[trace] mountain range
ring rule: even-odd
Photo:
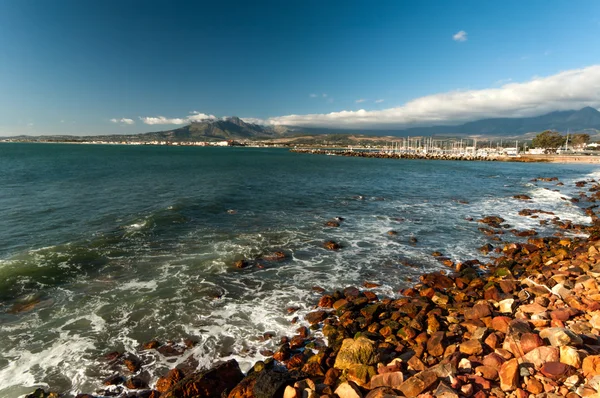
[[[432,136],[437,135],[468,136],[477,135],[493,137],[514,136],[521,136],[528,133],[536,133],[546,130],[550,130],[562,132],[600,132],[600,112],[592,107],[586,107],[579,110],[557,111],[534,117],[512,118],[488,118],[457,125],[443,125],[427,127],[416,127],[399,130],[375,130],[371,129],[359,130],[293,127],[283,126],[269,126],[247,123],[237,117],[200,121],[172,130],[138,134],[137,138],[146,141],[156,140],[181,141],[253,140],[270,139],[294,135],[341,134],[358,134],[378,136]]]

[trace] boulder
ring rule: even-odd
[[[236,360],[230,360],[207,370],[193,373],[177,383],[162,394],[160,398],[220,398],[223,393],[233,389],[244,377]]]
[[[334,366],[335,368],[343,370],[357,364],[362,365],[376,365],[379,360],[379,357],[375,345],[373,341],[361,336],[355,339],[348,338],[343,340],[342,345],[337,355]]]
[[[594,376],[600,375],[600,355],[591,355],[583,359],[582,365],[582,370],[584,374],[588,379]]]
[[[178,369],[171,369],[165,376],[158,379],[155,386],[156,390],[162,393],[168,390],[184,378],[184,375],[182,371]]]
[[[404,381],[403,372],[389,372],[387,373],[381,374],[373,376],[370,381],[370,390],[378,387],[389,387],[397,390]]]
[[[559,353],[559,349],[555,347],[543,346],[534,349],[522,357],[523,362],[528,363],[532,363],[536,368],[540,368],[544,363],[549,362],[554,362],[559,361],[560,357]]]
[[[540,333],[540,337],[548,340],[551,345],[556,347],[565,346],[574,346],[581,345],[583,341],[579,336],[569,330],[565,328],[556,327],[552,328],[543,329]]]

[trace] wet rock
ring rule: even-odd
[[[196,372],[184,378],[161,395],[162,398],[200,398],[204,397],[219,398],[223,392],[232,390],[244,377],[236,361],[231,360],[204,371]]]
[[[326,311],[321,310],[317,311],[316,311],[306,314],[305,319],[307,321],[312,325],[322,322],[325,318],[327,318],[328,314]]]
[[[521,194],[519,195],[514,195],[513,198],[521,200],[531,200],[531,197],[527,195]]]
[[[44,390],[40,388],[38,388],[32,393],[25,396],[25,398],[59,398],[59,394],[54,392],[47,392]]]
[[[340,223],[334,220],[329,220],[331,221],[327,221],[325,224],[326,227],[333,227],[335,228],[340,227]]]
[[[175,385],[185,377],[183,372],[178,369],[171,369],[165,376],[158,379],[155,386],[156,390],[162,393],[166,392],[168,390]]]
[[[108,386],[122,384],[124,380],[123,377],[117,374],[112,376],[111,376],[103,380],[103,384],[106,386]]]
[[[246,260],[242,259],[234,262],[234,266],[239,269],[243,269],[248,267],[251,264]]]
[[[125,387],[129,389],[144,389],[148,387],[147,383],[140,378],[138,377],[132,377],[125,382]]]
[[[326,241],[323,246],[327,249],[330,250],[338,250],[342,247],[337,242],[331,241]]]
[[[161,344],[156,340],[152,340],[152,341],[147,342],[142,345],[142,349],[145,350],[154,349],[158,348]]]

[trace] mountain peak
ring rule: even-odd
[[[247,125],[245,122],[238,117],[236,116],[225,117],[225,121],[232,123],[238,126],[242,126],[242,127]]]

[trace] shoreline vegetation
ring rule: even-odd
[[[400,292],[399,298],[380,297],[372,290],[379,285],[370,282],[329,292],[313,287],[321,296],[313,311],[295,321],[299,326],[294,336],[263,335],[261,339],[279,339],[279,348],[274,352],[261,352],[268,358],[256,364],[244,375],[235,360],[219,363],[207,370],[197,371],[183,363],[162,376],[150,386],[140,373],[140,359],[120,352],[108,353],[104,359],[116,373],[102,382],[108,390],[95,395],[79,394],[79,398],[110,395],[123,397],[166,398],[217,397],[240,398],[305,398],[328,397],[335,398],[458,397],[600,397],[600,220],[596,214],[597,202],[600,198],[600,181],[588,180],[574,183],[582,191],[577,202],[592,219],[591,225],[580,225],[556,218],[552,220],[560,232],[540,238],[535,230],[521,231],[511,229],[498,214],[477,219],[482,231],[491,241],[478,250],[491,256],[485,264],[475,259],[455,263],[438,251],[431,254],[443,265],[443,270],[422,275],[418,283]],[[174,344],[152,341],[142,345],[141,350],[178,351]],[[39,389],[27,397],[44,398],[60,396]],[[507,232],[522,238],[527,242],[498,241]],[[535,218],[541,210],[523,209],[520,216]],[[345,250],[334,242],[325,242],[330,250]],[[556,177],[537,180],[562,185]],[[526,203],[527,195],[516,195]],[[182,349],[194,345],[188,340]]]

